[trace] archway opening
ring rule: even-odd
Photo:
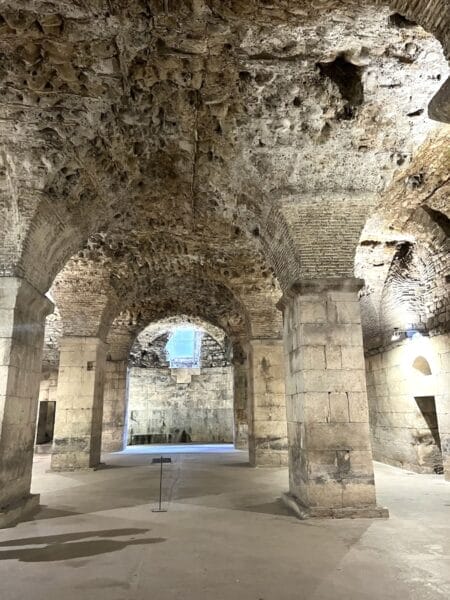
[[[128,377],[127,446],[154,444],[234,444],[234,409],[233,370],[227,338],[223,332],[214,333],[197,324],[187,321],[181,317],[173,323],[160,326],[153,324],[143,330],[137,337],[130,351]]]

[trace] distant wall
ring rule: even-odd
[[[148,441],[155,442],[181,441],[204,442],[233,442],[233,375],[232,366],[195,369],[147,368],[132,367],[129,372],[128,443],[140,442],[135,436],[152,436]]]
[[[429,338],[425,337],[415,341],[407,339],[388,348],[383,349],[366,357],[366,372],[369,409],[374,459],[396,466],[423,473],[441,472],[443,467],[448,470],[450,431],[449,373],[448,368],[450,352],[448,335]],[[437,410],[433,412],[433,399]],[[430,372],[426,373],[427,364]]]

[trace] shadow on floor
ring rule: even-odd
[[[251,512],[263,514],[282,516],[295,517],[292,511],[287,508],[280,499],[270,502],[256,505],[244,506],[240,506],[235,508],[235,510],[240,510],[246,512]]]
[[[76,515],[81,513],[75,511],[59,509],[52,508],[48,506],[40,505],[38,513],[33,515],[31,519],[24,519],[24,521],[31,520],[29,521],[34,521],[46,519],[50,519],[59,518]]]
[[[147,533],[149,529],[117,529],[113,530],[93,531],[17,539],[4,542],[0,542],[0,561],[15,559],[21,562],[35,562],[60,561],[86,557],[109,553],[121,550],[129,546],[156,544],[166,541],[166,538],[133,538],[126,540],[114,540],[109,538],[135,535]],[[28,546],[39,545],[45,547],[35,548],[17,548],[9,550],[2,550],[6,547]],[[85,539],[94,537],[99,539]]]
[[[250,469],[254,469],[256,467],[252,466],[248,461],[246,462],[232,463],[230,462],[214,463],[221,467],[234,467],[232,468],[238,467],[242,468],[242,467]]]

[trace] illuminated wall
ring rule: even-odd
[[[448,474],[450,447],[449,369],[450,347],[448,334],[434,337],[418,337],[401,341],[372,354],[366,357],[367,386],[374,459],[396,466],[422,473],[442,472],[445,467]]]

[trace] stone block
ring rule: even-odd
[[[299,395],[300,400],[304,406],[304,421],[308,423],[317,422],[326,423],[330,421],[330,409],[329,396],[327,392],[310,392]]]
[[[327,314],[326,303],[325,301],[319,302],[311,302],[306,300],[302,300],[299,304],[299,323],[323,323],[327,322]]]
[[[330,413],[330,421],[338,423],[339,422],[349,422],[349,401],[348,394],[344,392],[334,392],[328,394],[329,399]]]
[[[342,365],[341,350],[340,346],[327,345],[325,348],[326,358],[326,369],[341,369]],[[312,367],[315,368],[320,368],[318,367]]]
[[[309,482],[307,488],[308,507],[314,507],[339,508],[343,506],[343,487],[341,483],[330,481],[325,481],[327,482],[319,483]]]
[[[369,428],[367,423],[305,423],[307,448],[311,450],[347,450],[351,451],[356,450],[371,451],[370,443]]]
[[[348,392],[349,410],[349,418],[351,422],[368,422],[368,405],[367,396],[365,392]]]
[[[298,336],[299,344],[303,346],[318,346],[322,345],[349,346],[358,346],[362,349],[362,335],[360,326],[352,324],[334,324],[326,323],[324,324],[303,324],[299,326]]]
[[[305,370],[297,374],[298,381],[302,392],[359,392],[366,390],[365,381],[365,370],[359,370],[346,371],[340,370],[327,370],[323,371],[319,370]]]
[[[342,369],[365,369],[365,364],[363,351],[363,347],[353,346],[345,346],[345,345],[341,347],[342,363]]]
[[[342,494],[342,507],[376,506],[376,499],[375,486],[373,482],[368,483],[363,480],[359,481],[352,480],[348,481],[344,480]]]
[[[361,325],[361,314],[359,302],[356,300],[351,302],[347,301],[346,302],[336,301],[335,305],[336,307],[336,317],[337,323],[344,324],[354,324]]]

